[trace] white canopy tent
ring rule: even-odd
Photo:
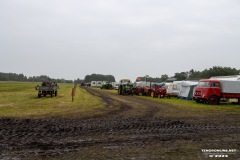
[[[188,81],[183,81],[182,80],[181,85],[182,86],[180,92],[179,91],[179,95],[178,97],[182,99],[192,100],[193,99],[193,95],[195,90],[196,85],[197,87],[198,82]]]

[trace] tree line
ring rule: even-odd
[[[138,77],[136,81],[141,81],[139,80],[145,81],[146,78],[148,80],[146,81],[157,82],[157,83],[164,82],[170,80],[182,81],[183,80],[191,80],[208,79],[214,76],[225,76],[236,75],[240,75],[240,70],[239,70],[235,68],[227,67],[215,66],[211,67],[213,68],[206,69],[202,71],[199,71],[192,69],[190,71],[175,73],[174,76],[170,77],[166,74],[161,75],[161,77],[156,77],[156,78],[144,76],[140,77]]]
[[[162,82],[167,81],[170,79],[179,81],[184,80],[192,80],[207,79],[214,76],[221,76],[238,75],[240,74],[240,70],[238,69],[229,67],[213,66],[212,68],[206,69],[202,71],[199,71],[192,69],[189,71],[175,73],[174,76],[170,77],[166,74],[161,75],[160,77],[156,77],[156,78],[146,76],[138,77],[137,81],[142,80],[140,81],[145,81],[147,77],[147,81],[156,82]],[[79,78],[73,81],[72,80],[58,79],[54,79],[49,77],[45,75],[38,76],[28,77],[22,74],[10,73],[4,73],[0,72],[0,81],[22,81],[35,82],[52,81],[58,83],[77,83],[79,84],[83,82],[86,83],[93,81],[102,81],[115,82],[115,77],[112,75],[108,75],[96,74],[86,75],[84,79],[79,79]]]
[[[115,77],[112,75],[108,75],[96,74],[92,74],[90,75],[86,75],[84,79],[84,82],[87,83],[93,81],[102,81],[115,82]]]
[[[31,82],[45,82],[43,81],[47,82],[50,81],[58,83],[73,83],[73,81],[72,80],[58,79],[50,78],[50,77],[45,75],[37,76],[28,77],[22,74],[10,73],[4,73],[0,72],[0,81],[14,81]]]

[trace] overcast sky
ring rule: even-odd
[[[134,80],[139,76],[148,75],[152,77],[160,77],[163,73],[172,76],[177,72],[188,71],[192,69],[201,71],[207,68],[215,66],[233,67],[240,70],[240,0],[0,0],[0,72],[5,72],[22,73],[28,76],[47,75],[53,78],[59,78],[72,79],[83,78],[88,74],[96,73],[101,74],[111,74],[115,76],[116,80],[123,78],[130,78]]]

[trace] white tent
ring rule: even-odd
[[[188,81],[182,81],[181,84],[181,89],[179,93],[179,98],[183,99],[192,100],[193,98],[194,91],[196,86],[197,86],[198,82]]]
[[[173,93],[173,83],[165,83],[165,87],[167,91],[168,96],[169,95],[172,95]]]
[[[182,87],[181,85],[182,81],[174,81],[173,84],[172,92],[173,94],[178,96]]]

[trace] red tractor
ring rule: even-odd
[[[167,92],[166,88],[164,87],[164,83],[156,84],[158,83],[151,85],[151,87],[149,91],[147,92],[151,94],[149,95],[152,97],[164,98]]]
[[[147,95],[149,87],[150,87],[150,82],[146,82],[142,81],[140,82],[135,82],[134,85],[133,89],[133,93],[137,95]]]

